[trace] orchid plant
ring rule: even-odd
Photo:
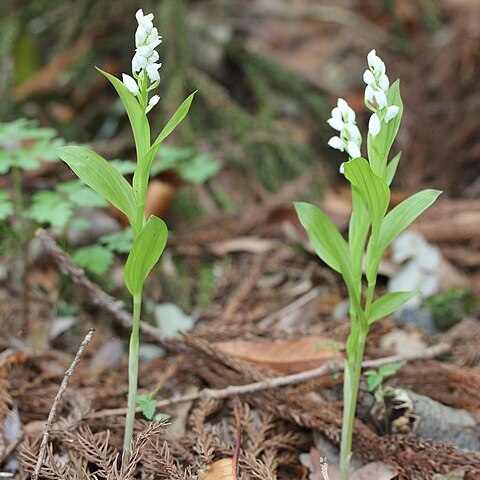
[[[110,74],[97,68],[111,83],[122,101],[130,122],[135,143],[137,162],[131,185],[116,168],[99,155],[84,146],[67,146],[59,150],[60,157],[83,182],[101,195],[127,217],[134,235],[134,241],[126,262],[123,281],[133,298],[133,322],[129,350],[129,378],[128,405],[124,438],[124,449],[127,455],[130,449],[134,425],[138,375],[139,343],[139,326],[142,304],[142,296],[143,286],[147,276],[158,261],[166,245],[168,231],[164,221],[153,215],[146,219],[145,214],[146,195],[152,164],[163,141],[186,116],[193,100],[194,92],[183,102],[152,143],[151,130],[147,115],[158,103],[161,98],[157,95],[150,96],[151,92],[160,84],[159,70],[161,66],[156,48],[163,41],[153,23],[154,14],[145,15],[141,9],[136,12],[137,27],[135,37],[136,50],[132,62],[132,75],[123,74],[122,81]]]
[[[424,190],[408,198],[387,213],[390,201],[390,185],[395,175],[400,158],[400,152],[389,161],[390,150],[400,127],[403,109],[398,80],[390,86],[384,63],[373,49],[367,56],[368,68],[362,76],[366,84],[365,95],[365,104],[372,112],[368,126],[367,149],[367,160],[361,156],[362,137],[356,123],[356,114],[344,99],[339,99],[327,123],[340,133],[327,142],[332,147],[348,154],[349,160],[340,166],[340,171],[350,183],[352,196],[352,212],[350,217],[347,242],[330,220],[319,208],[307,203],[295,203],[297,214],[318,256],[331,268],[342,275],[347,288],[350,304],[350,332],[346,344],[346,356],[344,374],[344,402],[341,447],[341,464],[342,480],[348,480],[351,456],[353,429],[362,363],[367,336],[372,323],[392,313],[420,292],[415,291],[389,293],[375,300],[375,291],[379,266],[385,251],[398,235],[437,199],[441,192],[433,189]],[[364,286],[363,273],[367,279]]]

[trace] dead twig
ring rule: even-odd
[[[49,413],[48,419],[44,430],[40,447],[38,459],[33,473],[30,480],[37,480],[44,462],[47,451],[47,446],[50,433],[57,414],[58,405],[68,385],[68,382],[80,360],[86,347],[91,340],[95,331],[94,329],[90,329],[81,344],[72,363],[65,373],[59,389],[56,395]]]
[[[159,409],[180,403],[198,400],[216,399],[216,400],[228,398],[237,395],[249,394],[260,391],[293,385],[331,374],[342,372],[344,367],[338,362],[328,362],[320,367],[302,372],[284,376],[269,378],[256,382],[243,385],[231,385],[222,389],[216,389],[206,388],[199,391],[181,396],[175,396],[171,398],[158,401],[157,406]],[[397,355],[364,361],[362,364],[362,368],[374,369],[384,365],[401,361],[407,361],[433,358],[450,351],[450,345],[446,343],[441,343],[427,349],[423,352],[413,356],[408,356]],[[127,411],[126,407],[116,409],[107,409],[93,413],[89,418],[102,418],[106,416],[110,416],[125,415]],[[136,411],[141,412],[140,407]]]
[[[74,264],[69,255],[65,253],[45,229],[37,229],[36,236],[50,255],[60,270],[71,278],[74,283],[82,289],[89,301],[111,315],[126,329],[130,330],[132,326],[132,317],[130,313],[124,309],[123,302],[109,295],[99,287],[88,279],[83,269]],[[140,325],[141,332],[157,343],[170,350],[178,350],[182,348],[182,343],[180,339],[168,339],[156,328],[141,320]]]

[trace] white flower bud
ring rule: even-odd
[[[387,75],[386,74],[382,74],[379,79],[378,81],[378,85],[383,91],[387,91],[389,87],[389,80]]]
[[[160,80],[160,78],[158,70],[161,66],[161,64],[157,64],[153,63],[152,64],[148,64],[146,67],[147,74],[149,78],[152,83],[156,81]]]
[[[340,137],[336,136],[334,136],[328,141],[328,145],[333,148],[339,150],[343,152],[345,148],[344,142]]]
[[[135,35],[135,39],[136,45],[137,48],[143,44],[147,38],[147,32],[143,26],[141,25],[140,24],[137,28]]]
[[[134,95],[138,95],[139,93],[139,88],[138,84],[135,80],[135,79],[130,76],[126,74],[122,74],[122,78],[123,82],[129,91]]]
[[[374,91],[374,97],[378,106],[380,110],[382,109],[388,105],[387,98],[385,94],[382,90],[378,89]]]
[[[372,72],[368,69],[364,71],[363,78],[363,79],[366,84],[370,86],[373,85],[375,85],[376,81],[374,76]]]
[[[367,58],[368,64],[370,68],[373,72],[379,72],[384,73],[385,71],[385,65],[381,58],[376,55],[376,51],[373,49],[368,53]]]
[[[339,168],[339,173],[343,175],[344,175],[344,168],[345,162],[341,163],[341,164]]]
[[[348,142],[347,145],[347,151],[351,158],[357,158],[362,156],[362,153],[355,142]]]
[[[350,140],[354,142],[358,145],[360,146],[362,142],[362,139],[361,134],[358,128],[355,124],[346,124],[344,130],[348,133],[349,139]]]
[[[370,85],[366,85],[368,86],[365,89],[365,102],[373,103],[374,99],[374,90]]]
[[[160,97],[157,95],[155,95],[150,98],[150,99],[147,106],[146,113],[147,113],[152,110],[153,107],[159,103]]]
[[[380,120],[376,113],[372,114],[370,118],[368,127],[369,131],[370,134],[374,137],[378,135],[381,129],[381,127]]]
[[[340,98],[337,101],[337,106],[341,113],[342,120],[346,123],[355,123],[355,120],[356,116],[354,111],[348,104],[344,99]]]
[[[395,105],[393,105],[388,107],[385,117],[385,122],[387,123],[391,120],[396,117],[399,111],[399,107]]]
[[[332,110],[331,114],[331,118],[327,120],[327,122],[330,126],[336,130],[340,131],[344,129],[345,124],[342,118],[342,114],[339,108],[337,107]]]

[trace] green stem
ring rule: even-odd
[[[124,437],[124,451],[128,454],[130,450],[133,433],[135,417],[136,401],[138,382],[139,345],[139,327],[142,302],[142,296],[141,293],[133,298],[133,324],[130,338],[129,353],[129,377],[128,406]]]
[[[349,476],[350,462],[352,454],[352,441],[355,417],[356,405],[358,394],[361,370],[361,365],[363,358],[366,340],[367,332],[360,332],[357,347],[354,359],[347,359],[345,363],[344,394],[344,404],[340,456],[341,480],[348,480]]]

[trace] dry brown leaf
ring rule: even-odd
[[[200,480],[232,480],[235,478],[234,471],[233,459],[230,457],[215,461],[200,478]]]
[[[167,212],[176,192],[176,188],[172,184],[156,179],[152,179],[149,184],[147,192],[145,209],[147,218],[153,214],[161,218]]]
[[[343,345],[327,337],[317,336],[307,336],[294,339],[248,341],[238,340],[219,342],[214,344],[216,348],[226,354],[276,370],[283,373],[296,373],[321,366],[325,362],[334,360],[339,361],[343,359],[343,354],[339,351],[343,349]]]
[[[248,237],[239,237],[211,244],[209,248],[213,253],[219,256],[224,256],[230,253],[239,252],[245,252],[257,254],[261,254],[273,249],[277,246],[277,242],[269,239],[264,239],[254,236]]]

